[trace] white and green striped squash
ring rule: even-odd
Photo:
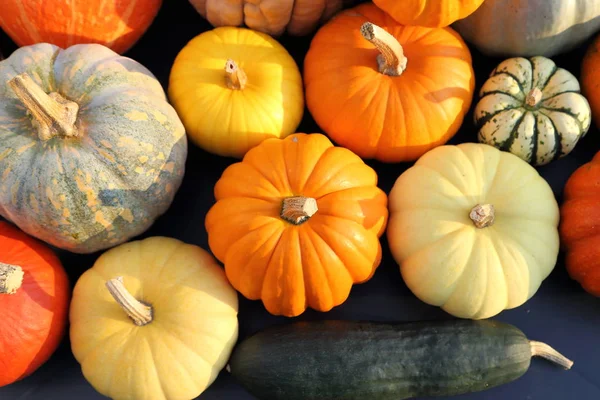
[[[501,62],[493,71],[479,92],[480,99],[475,107],[474,120],[478,130],[478,141],[515,154],[536,167],[545,165],[570,153],[581,138],[587,134],[591,123],[591,111],[588,101],[580,92],[580,84],[574,75],[568,71],[559,67],[550,59],[539,56],[530,58],[514,57]]]
[[[37,44],[19,48],[0,64],[0,214],[27,233],[56,247],[76,253],[89,253],[112,247],[146,231],[169,207],[182,181],[188,146],[184,128],[176,112],[167,101],[163,88],[151,72],[134,60],[120,56],[106,47],[96,44],[75,45],[64,50],[51,44]]]

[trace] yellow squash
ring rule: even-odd
[[[299,69],[295,61],[283,46],[267,34],[240,27],[221,27],[203,33],[191,40],[178,54],[171,71],[168,91],[170,100],[183,122],[191,141],[208,152],[223,156],[242,158],[247,151],[267,138],[283,138],[294,132],[302,119],[304,108],[303,84]]]
[[[84,376],[99,393],[115,400],[190,400],[201,394],[215,379],[226,363],[238,336],[238,297],[222,270],[209,253],[199,247],[164,237],[153,237],[143,240],[126,243],[104,253],[89,270],[82,275],[75,286],[70,311],[70,337],[73,354],[81,365]]]
[[[390,216],[387,233],[392,255],[400,265],[402,276],[409,289],[424,302],[440,307],[456,317],[475,319],[489,318],[504,310],[520,306],[534,295],[543,281],[555,267],[559,250],[559,209],[551,188],[532,166],[517,156],[485,144],[465,143],[456,146],[448,145],[435,148],[424,155],[410,168],[399,177],[389,195]]]

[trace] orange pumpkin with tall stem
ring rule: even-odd
[[[318,31],[312,42],[304,62],[304,78],[307,106],[318,125],[338,144],[351,150],[363,158],[372,158],[387,162],[413,161],[432,148],[445,143],[457,132],[472,102],[475,81],[469,49],[459,35],[450,28],[430,28],[400,25],[373,4],[367,3],[342,12]]]
[[[46,362],[55,351],[66,332],[66,328],[70,295],[70,287],[67,276],[59,260],[48,247],[8,223],[0,221],[0,296],[0,312],[2,319],[0,326],[0,387],[16,382],[30,375]]]
[[[320,311],[327,311],[348,299],[352,284],[364,282],[372,277],[381,260],[381,247],[379,239],[386,227],[388,214],[386,193],[377,187],[378,174],[348,149],[336,147],[322,134],[294,134],[282,139],[267,139],[247,153],[242,161],[228,167],[215,186],[216,203],[208,212],[205,222],[210,247],[214,255],[224,264],[226,274],[233,287],[249,299],[262,301],[269,313],[291,317],[299,315],[308,307]]]

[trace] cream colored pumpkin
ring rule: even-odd
[[[80,277],[75,286],[70,309],[70,338],[73,355],[81,365],[83,375],[98,392],[114,400],[189,400],[197,397],[212,384],[226,363],[238,336],[238,300],[236,291],[230,286],[223,270],[208,252],[196,246],[167,237],[152,237],[123,244],[106,252]]]
[[[403,279],[411,291],[424,302],[441,307],[448,313],[461,318],[480,319],[492,317],[504,310],[520,306],[533,296],[555,266],[559,250],[559,209],[550,186],[531,165],[514,155],[484,144],[466,143],[455,146],[449,145],[436,148],[428,152],[398,178],[389,196],[390,217],[387,234],[392,256],[399,263]]]
[[[505,60],[496,67],[480,90],[480,100],[475,108],[474,117],[475,123],[478,128],[478,138],[480,142],[492,145],[504,151],[508,151],[536,166],[544,165],[568,154],[572,151],[580,139],[586,135],[591,125],[591,111],[587,100],[580,92],[579,81],[568,71],[559,67],[550,59],[543,57],[522,58],[518,57]]]
[[[570,50],[584,42],[600,29],[600,2],[595,0],[486,0],[477,10],[465,18],[456,22],[452,25],[466,41],[472,44],[483,53],[492,56],[544,56],[549,57]]]

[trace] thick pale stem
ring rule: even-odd
[[[14,294],[21,287],[24,275],[22,268],[20,266],[3,263],[0,262],[0,294]]]
[[[131,295],[124,286],[122,277],[117,277],[106,282],[106,286],[112,296],[116,301],[133,321],[136,326],[143,326],[153,321],[153,312],[152,307],[140,302]]]
[[[537,106],[540,101],[541,101],[543,93],[542,92],[539,88],[535,87],[528,93],[525,100],[527,105],[531,107],[533,107]]]
[[[79,134],[76,124],[79,107],[77,103],[67,100],[59,94],[55,92],[48,94],[25,73],[13,77],[8,83],[13,91],[33,117],[34,126],[38,129],[38,135],[40,139],[44,141],[56,136],[67,137],[77,137]]]
[[[226,62],[225,69],[226,76],[225,78],[227,87],[233,90],[243,90],[247,82],[247,77],[244,71],[232,60],[229,58]]]
[[[471,209],[469,216],[472,221],[477,228],[485,228],[490,226],[494,224],[495,218],[495,210],[493,205],[489,204],[479,204]]]
[[[292,196],[284,199],[282,203],[281,216],[286,221],[296,225],[302,224],[312,217],[318,210],[317,202],[314,198],[299,196]]]
[[[568,370],[572,367],[574,363],[563,355],[548,345],[544,343],[535,341],[530,341],[531,352],[532,356],[538,356],[546,359]]]
[[[378,67],[380,72],[386,75],[393,76],[400,76],[406,68],[407,64],[407,59],[404,55],[403,48],[396,38],[380,27],[372,23],[366,22],[361,27],[361,32],[362,36],[376,47],[380,53],[377,58]]]

